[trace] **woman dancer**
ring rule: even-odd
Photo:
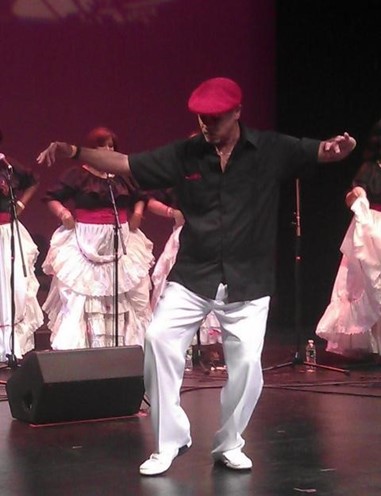
[[[381,354],[381,193],[381,119],[372,127],[363,155],[363,162],[353,181],[352,188],[346,196],[346,204],[353,211],[354,215],[341,246],[342,257],[334,285],[330,302],[318,324],[316,331],[317,335],[326,340],[328,351],[359,359],[368,358],[373,355],[377,360]]]
[[[12,231],[11,197],[13,192],[17,217],[22,213],[39,186],[37,179],[30,169],[26,168],[10,157],[6,157],[0,164],[0,255],[1,259],[0,268],[0,362],[10,362],[15,359],[21,359],[23,355],[34,348],[34,331],[43,324],[43,313],[38,302],[37,296],[39,284],[35,274],[35,265],[38,254],[38,248],[24,225],[19,221],[13,223],[14,261],[14,291],[11,287],[12,253],[11,245]],[[14,303],[14,314],[12,317],[12,307]],[[14,339],[12,339],[12,327],[14,331]]]
[[[150,281],[149,270],[153,263],[152,244],[138,228],[145,204],[145,198],[121,177],[99,172],[86,164],[79,168],[75,166],[70,168],[60,177],[57,185],[48,190],[44,198],[53,214],[63,223],[53,234],[49,251],[43,265],[43,270],[52,277],[51,287],[43,309],[47,312],[51,331],[51,344],[53,349],[69,349],[112,346],[117,344],[115,334],[116,324],[118,329],[118,344],[127,345],[137,344],[143,346],[146,327],[152,317],[149,302]],[[96,128],[89,133],[86,140],[89,147],[113,150],[117,149],[117,139],[114,133],[106,128]],[[118,288],[117,303],[118,309],[116,322],[114,289],[115,275],[115,215],[111,198],[114,197],[120,224],[118,250]],[[133,211],[129,224],[127,217],[128,209]]]

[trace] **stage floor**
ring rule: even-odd
[[[128,418],[78,422],[34,427],[11,416],[4,385],[12,370],[5,368],[0,370],[1,388],[0,417],[0,496],[210,496],[286,496],[308,494],[323,496],[379,496],[381,492],[380,450],[381,388],[381,369],[379,365],[347,363],[319,349],[319,363],[350,368],[350,375],[323,369],[307,373],[303,364],[265,371],[265,387],[255,413],[244,435],[246,442],[245,451],[253,459],[254,465],[251,471],[238,473],[213,463],[210,454],[213,435],[219,424],[219,395],[226,376],[222,370],[207,374],[197,367],[185,377],[182,393],[182,403],[191,420],[193,447],[177,459],[166,474],[154,477],[141,477],[138,472],[139,464],[151,453],[154,444],[151,430],[148,406],[144,401],[140,413]],[[293,359],[295,346],[279,334],[269,334],[265,346],[263,363],[264,368]]]

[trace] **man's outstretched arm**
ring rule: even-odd
[[[339,161],[347,157],[353,150],[356,146],[356,140],[346,132],[342,135],[339,135],[327,140],[321,142],[318,153],[318,162],[330,162]]]
[[[51,143],[48,147],[39,154],[37,158],[37,164],[51,166],[58,160],[65,159],[77,159],[92,166],[99,171],[111,173],[127,177],[131,174],[127,155],[118,152],[106,150],[81,147],[58,141]]]

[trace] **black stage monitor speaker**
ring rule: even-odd
[[[143,350],[139,345],[118,347],[61,351],[41,351],[29,353],[7,381],[6,389],[12,417],[33,424],[40,424],[131,415],[138,412],[144,395],[143,374]]]

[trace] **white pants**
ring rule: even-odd
[[[213,447],[213,453],[244,447],[244,441],[241,435],[249,421],[263,387],[261,358],[270,300],[268,296],[256,300],[232,303],[225,303],[227,294],[226,287],[220,284],[215,300],[201,297],[177,283],[169,282],[156,308],[153,319],[146,333],[144,374],[146,390],[151,404],[151,417],[157,445],[156,450],[161,452],[178,448],[188,443],[191,439],[189,419],[180,405],[180,390],[183,378],[185,362],[185,353],[205,316],[213,310],[221,325],[223,350],[228,373],[228,379],[221,393],[221,426],[215,436]]]

